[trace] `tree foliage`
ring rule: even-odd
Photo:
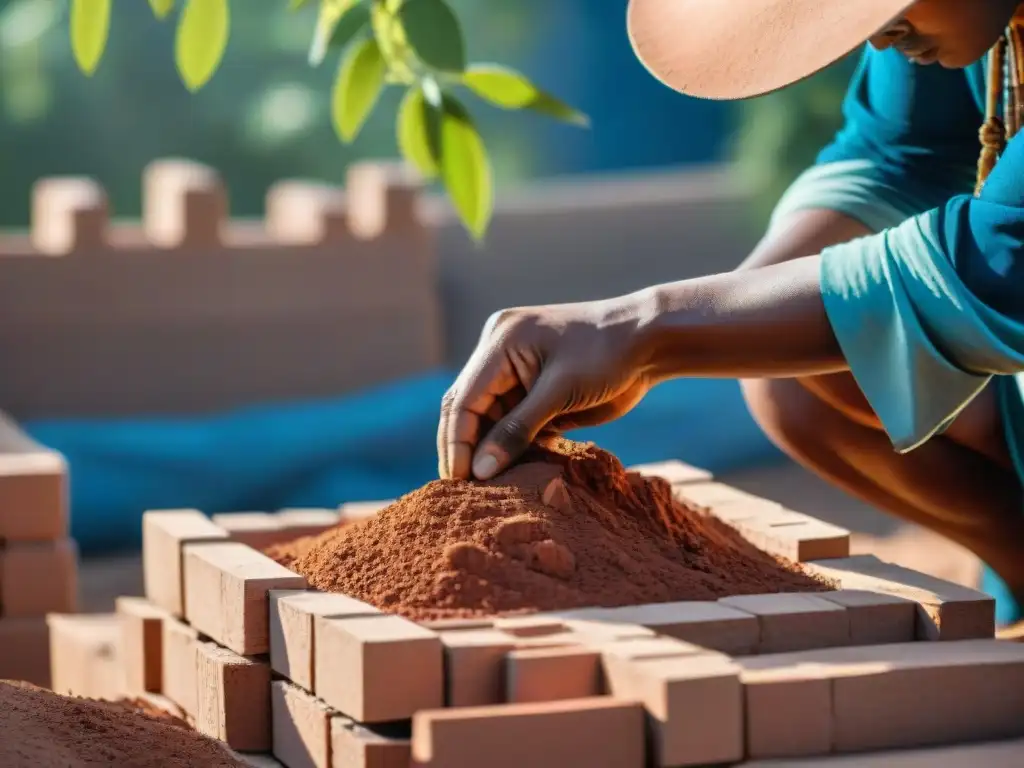
[[[316,17],[308,55],[310,66],[318,67],[333,62],[336,69],[330,96],[332,126],[341,141],[349,144],[357,138],[387,87],[406,90],[395,119],[397,144],[402,155],[425,179],[441,181],[465,227],[475,239],[483,238],[493,214],[493,179],[486,145],[463,99],[466,93],[503,110],[526,110],[582,127],[588,124],[586,116],[535,85],[518,71],[491,64],[468,63],[467,48],[459,18],[447,0],[284,0],[295,13],[315,9]],[[191,92],[201,89],[216,74],[229,44],[233,4],[228,0],[149,0],[155,19],[176,25],[174,61],[182,82]],[[71,0],[70,26],[71,46],[80,71],[91,76],[100,64],[110,31],[112,0]],[[233,0],[236,12],[246,0]]]

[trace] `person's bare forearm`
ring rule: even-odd
[[[734,273],[654,287],[640,293],[646,321],[640,335],[656,375],[662,379],[684,374],[743,378],[811,376],[847,370],[824,309],[819,286],[820,250],[870,234],[870,230],[858,221],[836,211],[817,209],[795,212],[766,235]]]
[[[737,378],[792,377],[836,372],[847,368],[826,314],[819,284],[820,256],[811,256],[775,265],[657,286],[633,294],[641,320],[637,335],[639,357],[657,380],[682,376],[699,376]]]

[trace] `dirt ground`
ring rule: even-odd
[[[961,548],[920,528],[903,524],[832,488],[794,464],[785,462],[771,466],[720,476],[720,480],[752,493],[775,500],[790,508],[845,527],[855,532],[854,547],[856,552],[874,554],[882,559],[968,586],[977,586],[980,570],[978,560]],[[115,558],[85,559],[80,566],[81,607],[84,612],[112,611],[115,598],[120,595],[142,595],[141,560],[136,554]]]

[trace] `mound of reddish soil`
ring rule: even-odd
[[[369,519],[273,549],[269,554],[299,573],[319,590],[344,593],[388,611],[419,620],[452,617],[687,600],[712,600],[723,596],[791,591],[819,591],[833,587],[750,545],[733,529],[696,508],[675,501],[667,482],[627,472],[615,457],[593,446],[557,438],[533,449],[523,462],[494,480],[485,483],[453,480],[436,480],[407,495]]]
[[[4,768],[78,768],[88,766],[116,766],[120,768],[245,768],[245,764],[231,756],[221,744],[194,731],[177,718],[162,712],[158,714],[136,701],[103,702],[63,696],[25,683],[0,681],[0,765]]]

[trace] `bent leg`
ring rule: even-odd
[[[900,518],[928,528],[966,547],[977,555],[1004,580],[1019,602],[1024,596],[1024,559],[1020,554],[1024,533],[1021,485],[1013,469],[999,458],[1007,454],[997,426],[998,414],[991,394],[981,396],[964,424],[949,432],[972,444],[998,433],[997,445],[969,446],[955,441],[949,434],[935,438],[909,454],[897,454],[869,411],[851,409],[830,384],[812,380],[810,388],[798,380],[751,380],[742,383],[750,412],[773,442],[794,460],[845,491]],[[816,392],[826,391],[827,400]]]

